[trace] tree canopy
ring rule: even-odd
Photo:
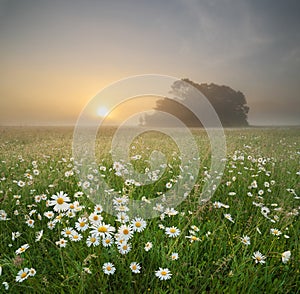
[[[177,97],[175,100],[167,97],[160,99],[156,103],[155,110],[167,112],[176,117],[189,127],[202,127],[201,123],[191,110],[187,109],[181,102],[182,100],[195,99],[195,97],[192,97],[185,92],[185,85],[190,84],[201,92],[208,100],[214,108],[221,122],[224,127],[233,127],[248,126],[247,116],[249,109],[247,105],[246,98],[242,92],[234,90],[228,86],[222,85],[218,85],[213,83],[209,84],[204,83],[198,84],[188,79],[183,79],[183,80],[175,82],[172,86],[170,93]],[[164,116],[160,113],[155,113],[152,115],[146,115],[141,119],[141,123],[145,125],[160,125],[164,126]]]

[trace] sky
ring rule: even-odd
[[[159,74],[190,79],[198,83],[213,83],[229,86],[244,93],[250,110],[248,122],[252,125],[300,125],[300,0],[277,1],[255,0],[197,0],[149,1],[53,0],[0,0],[0,125],[40,125],[75,124],[80,113],[88,102],[103,88],[123,78],[135,75],[148,74]],[[151,108],[155,103],[147,101],[145,105]],[[132,103],[127,107],[132,110],[136,108]],[[126,114],[126,107],[121,111]],[[136,111],[140,111],[137,104]]]

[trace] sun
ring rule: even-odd
[[[109,112],[108,108],[104,106],[102,106],[98,108],[97,111],[97,115],[103,117],[105,117]]]

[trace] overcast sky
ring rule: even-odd
[[[85,104],[104,87],[120,79],[133,75],[155,73],[190,79],[199,83],[214,83],[227,85],[244,93],[250,107],[249,124],[262,125],[300,124],[300,1],[294,0],[279,1],[253,0],[221,0],[125,1],[33,0],[0,0],[0,102],[0,124],[49,124],[74,123]]]

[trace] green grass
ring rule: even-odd
[[[221,182],[212,199],[203,205],[199,205],[199,197],[206,171],[210,165],[209,143],[204,130],[192,130],[198,144],[201,163],[197,183],[185,201],[175,208],[180,213],[170,217],[149,219],[144,232],[136,233],[130,241],[132,249],[127,255],[120,254],[116,245],[106,248],[101,244],[96,247],[87,247],[86,242],[90,230],[82,232],[83,238],[78,242],[69,241],[64,249],[55,244],[62,237],[61,232],[67,226],[74,227],[78,217],[88,216],[93,212],[95,204],[85,195],[75,199],[75,193],[81,191],[76,174],[76,165],[72,159],[72,128],[1,128],[0,135],[0,209],[6,211],[7,219],[0,221],[1,242],[0,247],[1,284],[6,281],[9,285],[7,292],[0,284],[0,292],[17,293],[204,293],[298,293],[300,286],[299,272],[300,258],[299,235],[300,228],[299,221],[300,200],[289,189],[294,189],[296,195],[300,195],[299,175],[300,147],[300,129],[238,129],[226,130],[227,150],[226,166]],[[131,162],[137,171],[143,171],[150,164],[146,161],[154,149],[164,152],[170,164],[157,182],[142,187],[126,186],[121,177],[116,176],[111,168],[113,164],[108,152],[113,129],[106,129],[100,135],[101,139],[97,143],[98,170],[110,187],[134,199],[151,199],[167,191],[166,183],[176,180],[180,172],[177,145],[161,134],[148,133],[135,139],[132,144],[137,148],[131,150],[131,155],[140,155],[141,159]],[[46,195],[48,199],[59,191],[64,191],[74,201],[78,200],[85,208],[78,212],[74,218],[63,216],[52,231],[47,226],[48,220],[43,214],[54,207],[46,207],[46,201],[35,203],[35,195]],[[15,281],[18,272],[26,267],[35,268],[36,274],[20,283]],[[168,268],[172,274],[171,280],[161,281],[154,274],[159,267]],[[167,227],[176,226],[181,232],[177,238],[169,238],[159,225]],[[105,262],[113,262],[117,272],[109,276],[104,274],[102,267]],[[102,212],[104,222],[116,227],[120,226],[114,216]],[[260,251],[266,258],[266,264],[256,264],[252,256],[255,251]],[[193,224],[200,229],[195,234],[200,240],[192,243],[187,238]],[[128,266],[133,260],[141,264],[141,273],[133,274]],[[290,250],[291,259],[285,265],[281,259],[281,253]],[[33,229],[25,223],[31,210],[36,210],[31,217],[35,222]],[[23,244],[30,244],[29,249],[19,255],[14,252]],[[250,245],[246,246],[240,241],[243,235],[250,236]],[[230,208],[214,208],[216,200],[226,204]],[[43,236],[39,242],[35,242],[35,233],[43,229]],[[279,236],[275,236],[269,232],[274,227],[283,233]],[[153,248],[146,253],[144,246],[148,241],[153,243]],[[266,218],[258,205],[266,207],[270,210]],[[179,259],[171,261],[170,257],[173,252],[179,253]],[[13,241],[11,232],[18,232],[22,235]],[[224,217],[225,213],[231,214],[234,223]],[[66,177],[65,171],[74,171],[73,175]],[[99,165],[107,167],[106,171],[99,171]],[[17,185],[20,180],[26,183],[24,187]],[[257,188],[248,187],[256,180]],[[25,173],[32,175],[32,179],[26,178]],[[37,168],[33,166],[32,161],[37,161]],[[34,175],[34,169],[39,171],[39,175]],[[88,268],[92,273],[87,273],[83,268]]]

